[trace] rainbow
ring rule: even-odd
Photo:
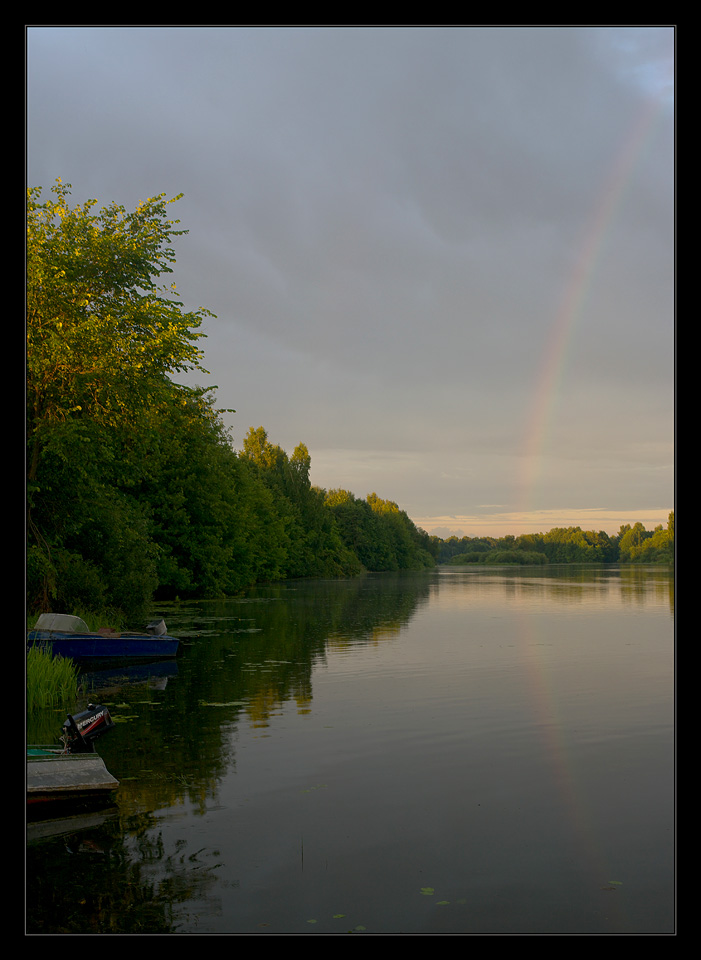
[[[524,520],[532,505],[557,408],[557,401],[566,369],[572,336],[603,253],[611,227],[621,206],[634,169],[651,140],[657,118],[661,115],[665,101],[660,98],[647,102],[619,150],[584,234],[577,259],[549,333],[539,370],[520,456],[521,467],[517,485],[517,512]]]
[[[623,201],[635,167],[650,141],[664,102],[660,100],[648,103],[619,150],[582,239],[577,259],[549,333],[538,374],[537,389],[531,406],[521,454],[522,471],[519,480],[519,514],[525,521],[532,505],[557,408],[561,385],[566,369],[572,336],[605,248],[607,238]],[[592,814],[579,782],[579,773],[573,765],[563,734],[547,662],[536,643],[538,626],[527,613],[522,612],[516,639],[527,658],[526,677],[534,709],[541,722],[545,748],[550,758],[561,802],[572,820],[584,867],[591,876],[604,884],[608,881],[611,868],[607,852],[601,848]]]

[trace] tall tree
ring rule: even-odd
[[[81,415],[110,427],[133,417],[139,406],[159,398],[171,374],[199,368],[203,356],[196,344],[202,318],[208,311],[184,312],[173,286],[157,286],[161,276],[171,272],[174,259],[173,238],[187,232],[175,229],[178,221],[168,220],[164,193],[140,203],[131,213],[114,203],[94,213],[95,200],[69,207],[70,185],[56,181],[54,199],[41,203],[41,188],[27,190],[27,430],[29,445],[28,480],[36,479],[43,448],[53,428]]]
[[[57,582],[98,585],[112,596],[146,600],[155,581],[154,553],[149,542],[147,512],[125,489],[135,482],[146,461],[145,452],[158,436],[158,419],[151,414],[165,405],[184,402],[188,391],[170,381],[174,373],[201,368],[202,354],[197,345],[201,320],[209,311],[185,312],[173,287],[159,286],[161,277],[173,271],[173,239],[183,233],[168,216],[165,194],[143,201],[132,213],[114,203],[96,212],[96,200],[70,207],[70,185],[56,181],[52,199],[42,202],[40,187],[27,191],[26,303],[28,587],[34,592],[33,602],[46,606]],[[116,580],[120,569],[124,572],[119,589]],[[140,590],[124,586],[130,579]],[[90,593],[100,603],[99,590]]]

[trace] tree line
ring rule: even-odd
[[[438,563],[460,564],[471,563],[504,563],[527,564],[564,563],[674,563],[674,511],[668,514],[668,525],[659,524],[650,532],[640,523],[622,525],[616,535],[610,536],[604,531],[584,531],[579,527],[553,528],[547,532],[497,538],[487,537],[462,537],[452,536],[444,540],[435,539],[434,554]]]
[[[474,562],[498,552],[548,557],[548,562],[579,559],[659,560],[671,552],[667,532],[629,528],[613,541],[589,542],[590,534],[537,535],[527,538],[440,540],[420,530],[397,504],[371,493],[364,500],[343,489],[327,491],[310,484],[310,453],[301,442],[290,455],[270,441],[264,427],[252,428],[236,451],[214,399],[214,388],[188,387],[175,381],[181,373],[205,370],[199,342],[207,310],[185,311],[173,284],[164,284],[175,260],[173,240],[184,233],[169,216],[169,203],[163,194],[139,203],[133,213],[114,203],[98,211],[94,200],[70,206],[70,185],[57,181],[45,202],[38,187],[27,192],[26,585],[28,610],[113,609],[129,619],[145,615],[154,599],[227,597],[254,583],[300,577],[348,577],[367,571],[419,569],[441,562]]]

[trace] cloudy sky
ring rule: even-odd
[[[615,533],[622,522],[665,523],[674,503],[674,29],[666,27],[247,28],[31,27],[27,29],[27,185],[49,189],[57,178],[71,184],[73,200],[134,205],[147,196],[185,194],[173,211],[189,234],[176,242],[176,283],[186,309],[208,308],[217,316],[206,323],[205,363],[220,406],[237,409],[227,420],[238,449],[249,427],[264,426],[270,439],[291,453],[300,440],[310,449],[314,484],[393,499],[421,526],[440,535],[532,532],[570,524]]]

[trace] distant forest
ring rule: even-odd
[[[421,569],[440,563],[672,562],[674,549],[673,513],[667,527],[648,532],[639,524],[623,528],[615,538],[571,528],[515,538],[436,538],[419,529],[396,503],[371,493],[363,500],[346,490],[327,491],[311,485],[309,451],[301,442],[290,455],[270,441],[264,427],[250,428],[240,451],[235,450],[209,389],[184,387],[172,378],[186,371],[203,371],[199,328],[208,311],[184,312],[174,288],[156,285],[174,261],[173,238],[179,235],[163,195],[141,202],[133,213],[115,204],[94,213],[95,200],[70,208],[68,186],[59,181],[52,189],[56,199],[42,202],[40,188],[27,191],[27,390],[26,599],[28,612],[110,611],[126,620],[144,616],[155,599],[228,597],[255,583],[302,577],[351,577],[366,571]]]
[[[528,564],[551,563],[674,563],[674,512],[671,511],[666,526],[661,524],[649,531],[640,523],[622,525],[614,537],[604,532],[584,531],[579,527],[553,528],[548,532],[498,538],[484,537],[450,537],[444,540],[433,537],[435,558],[438,563],[460,564],[475,563],[499,564],[504,563]]]

